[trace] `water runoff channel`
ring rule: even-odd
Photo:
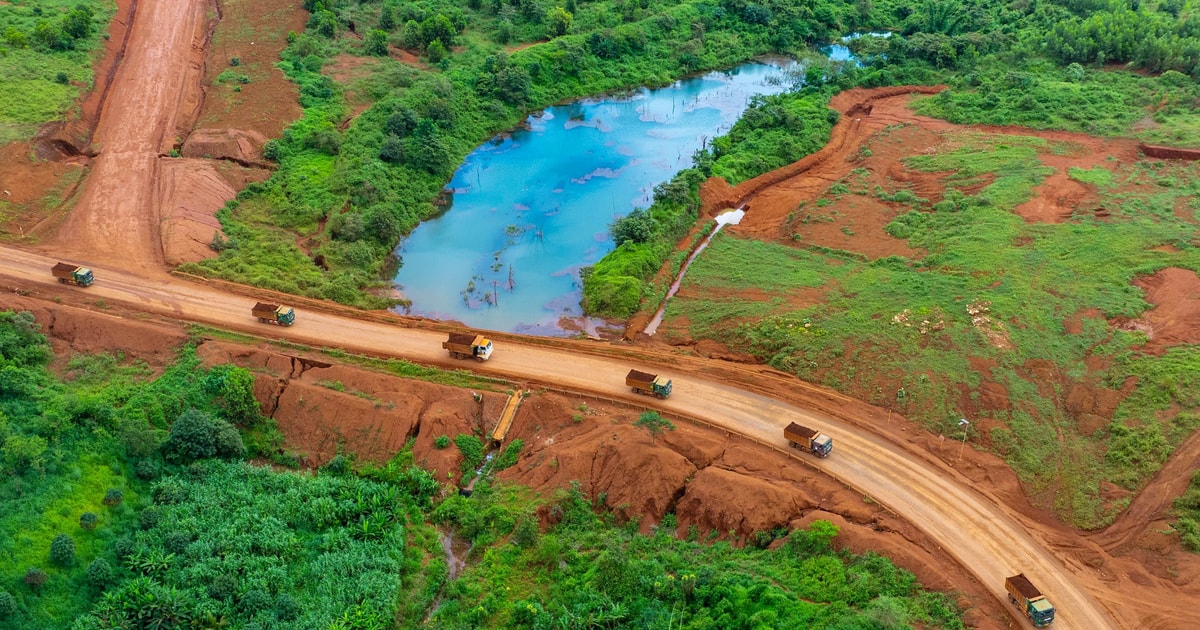
[[[411,304],[404,312],[434,319],[456,321],[475,328],[544,336],[569,336],[582,332],[593,334],[602,323],[582,315],[580,269],[593,264],[615,247],[608,230],[613,222],[639,207],[650,207],[654,188],[690,166],[693,154],[733,126],[756,96],[782,93],[791,88],[799,63],[775,58],[683,80],[662,88],[642,88],[623,95],[584,99],[535,113],[519,128],[497,136],[471,153],[449,182],[447,210],[419,226],[395,250],[402,264],[393,281]],[[832,59],[845,58],[842,46],[827,51]],[[727,214],[714,231],[734,220]],[[690,257],[688,264],[707,245],[707,240]],[[683,269],[669,294],[678,289]],[[661,308],[652,326],[662,320]]]

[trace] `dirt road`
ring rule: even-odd
[[[720,373],[720,362],[678,358],[693,364],[681,375],[677,366],[630,363],[628,359],[601,356],[607,346],[591,345],[572,353],[570,343],[552,347],[506,341],[487,364],[450,361],[440,346],[444,333],[337,316],[311,310],[299,310],[296,325],[287,329],[257,323],[249,314],[253,299],[229,295],[172,278],[151,279],[114,269],[93,267],[98,281],[90,289],[79,289],[81,299],[125,303],[135,308],[180,319],[358,352],[399,357],[423,363],[467,367],[482,372],[637,402],[675,415],[701,418],[769,445],[784,446],[781,430],[790,421],[810,422],[835,436],[835,454],[825,461],[798,455],[796,464],[816,466],[915,523],[1003,600],[1003,577],[1020,571],[1032,576],[1061,611],[1055,627],[1094,630],[1116,627],[1108,611],[1079,586],[1073,573],[1045,551],[1046,544],[1029,536],[1028,530],[995,504],[962,483],[860,428],[710,379],[688,374]],[[15,277],[26,285],[54,285],[48,271],[54,259],[0,248],[0,275]],[[631,367],[674,374],[675,394],[666,402],[635,396],[624,387],[624,373]]]
[[[199,106],[197,89],[202,65],[207,3],[202,0],[180,0],[172,2],[139,2],[126,53],[112,85],[94,137],[94,147],[98,151],[75,208],[57,232],[51,247],[56,251],[76,253],[90,260],[122,258],[128,268],[156,268],[161,266],[160,206],[157,189],[160,155],[168,153],[176,142],[176,136],[188,127]]]

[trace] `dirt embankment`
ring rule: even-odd
[[[501,479],[529,486],[546,495],[577,480],[588,495],[601,497],[621,518],[638,519],[645,530],[668,512],[678,515],[680,536],[694,526],[702,535],[714,530],[720,538],[741,541],[756,531],[803,526],[818,518],[832,521],[842,529],[834,543],[857,552],[874,551],[892,558],[931,588],[960,592],[972,626],[1005,629],[1006,612],[972,576],[942,553],[918,529],[837,482],[777,452],[723,432],[682,422],[656,439],[631,424],[642,410],[582,396],[536,391],[521,406],[509,437],[523,439],[526,445],[516,466],[500,474]],[[290,448],[303,455],[303,464],[316,467],[342,450],[375,461],[385,460],[412,438],[417,459],[444,481],[451,472],[456,480],[461,457],[456,448],[437,449],[435,439],[440,435],[476,434],[490,430],[508,398],[505,393],[467,390],[399,378],[331,362],[319,356],[282,352],[274,348],[207,340],[196,349],[206,364],[235,363],[255,372],[255,389],[264,413],[276,418]],[[160,366],[170,361],[175,349],[189,337],[180,326],[155,321],[135,322],[105,313],[72,308],[29,298],[6,299],[5,307],[33,311],[61,358],[72,352],[116,352]]]

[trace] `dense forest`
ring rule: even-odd
[[[519,447],[507,448],[487,469],[469,499],[414,464],[410,448],[381,465],[338,455],[319,470],[301,470],[281,446],[272,420],[262,417],[252,393],[253,373],[227,364],[203,368],[189,343],[168,367],[156,372],[142,362],[105,354],[64,357],[52,373],[50,347],[29,312],[0,312],[0,625],[16,629],[218,628],[377,629],[396,627],[479,628],[695,628],[810,627],[814,628],[963,627],[951,596],[923,591],[911,575],[878,556],[835,552],[829,544],[837,528],[819,520],[806,530],[761,532],[744,548],[734,548],[717,532],[692,532],[686,540],[674,539],[671,514],[652,536],[638,533],[636,521],[621,523],[575,489],[544,499],[492,481],[493,472],[515,463]],[[442,532],[451,530],[469,544],[469,565],[455,580],[449,581]],[[474,435],[455,439],[468,472],[480,463],[483,451]],[[779,550],[764,550],[779,538]]]

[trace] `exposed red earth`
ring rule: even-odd
[[[513,434],[528,442],[519,464],[503,476],[544,491],[576,480],[628,518],[655,519],[672,509],[681,525],[745,535],[753,530],[826,518],[843,527],[839,544],[889,554],[933,588],[959,589],[971,625],[990,628],[1026,627],[1003,598],[1002,576],[1020,571],[1033,575],[1060,609],[1057,628],[1193,628],[1200,592],[1200,560],[1160,534],[1168,507],[1197,466],[1200,444],[1193,435],[1107,531],[1083,535],[1030,506],[1013,471],[996,457],[967,448],[965,453],[894,414],[757,365],[685,356],[658,343],[629,345],[496,336],[501,349],[486,365],[464,365],[446,358],[440,346],[445,325],[297,300],[298,324],[289,330],[259,325],[248,315],[252,299],[217,282],[208,287],[167,276],[165,264],[199,256],[212,235],[212,213],[245,182],[261,176],[249,158],[296,113],[281,106],[260,125],[251,124],[263,103],[213,105],[200,86],[224,68],[231,50],[210,53],[213,5],[197,0],[121,4],[114,25],[136,8],[124,51],[83,152],[61,151],[56,161],[2,166],[3,181],[21,181],[20,194],[34,199],[73,168],[89,165],[74,207],[57,226],[54,215],[36,231],[43,253],[88,262],[97,272],[97,284],[84,291],[54,284],[47,271],[54,258],[0,248],[0,308],[31,309],[60,349],[86,352],[121,351],[161,365],[184,336],[178,321],[196,321],[249,333],[450,367],[469,367],[535,390],[518,415]],[[317,463],[330,456],[339,440],[370,458],[383,458],[415,434],[419,457],[438,472],[456,468],[456,452],[431,447],[434,436],[470,431],[503,404],[503,394],[485,393],[482,409],[463,391],[388,377],[263,344],[252,347],[210,340],[200,346],[206,361],[232,361],[256,370],[258,396],[295,448]],[[708,210],[751,203],[739,233],[779,239],[787,213],[856,166],[849,159],[889,125],[902,125],[909,149],[934,146],[951,124],[914,115],[906,108],[907,93],[936,87],[844,92],[833,103],[844,115],[822,153],[734,188],[711,182],[703,192]],[[1196,343],[1196,273],[1166,269],[1141,282],[1155,308],[1144,317],[1153,344]],[[786,450],[779,429],[790,420],[806,418],[835,436],[835,456],[820,461]],[[974,128],[981,131],[1063,138],[1082,146],[1076,161],[1138,160],[1134,142],[1023,130]],[[1059,190],[1052,176],[1020,212],[1028,221],[1061,221],[1087,200],[1076,190]],[[629,395],[620,376],[632,365],[672,373],[677,393],[662,403]],[[855,249],[873,256],[908,252],[881,232],[887,218],[862,216],[854,228]],[[901,153],[877,141],[872,171],[908,178],[922,197],[941,191],[937,176],[916,176],[894,165]],[[655,441],[629,423],[647,405],[659,408],[680,427]],[[844,232],[812,233],[813,242],[844,248]],[[1108,403],[1084,389],[1078,406],[1098,411]],[[736,352],[707,344],[705,354],[745,359]],[[233,158],[237,166],[216,170],[205,157]],[[266,62],[271,53],[238,51],[242,58]],[[981,397],[1003,405],[1008,393],[1000,389]],[[334,381],[346,388],[341,392],[320,383]],[[172,149],[195,158],[169,158]],[[23,156],[28,148],[2,149]]]

